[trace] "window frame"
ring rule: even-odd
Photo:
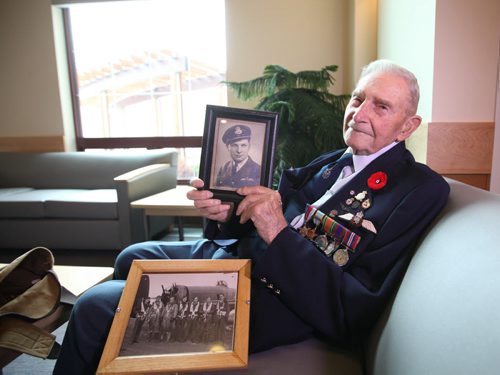
[[[164,136],[146,137],[109,137],[91,138],[83,136],[78,89],[76,64],[74,54],[74,46],[71,31],[71,20],[69,8],[63,8],[62,11],[65,41],[66,47],[66,56],[68,67],[74,125],[77,151],[84,151],[88,149],[107,149],[130,148],[140,148],[153,149],[169,147],[176,148],[201,148],[202,144],[202,136],[178,136],[168,137]]]

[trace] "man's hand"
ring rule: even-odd
[[[241,215],[240,220],[242,224],[250,220],[253,222],[261,238],[269,245],[283,228],[284,229],[288,225],[282,211],[281,195],[278,192],[262,186],[250,186],[237,189],[237,193],[246,197],[240,202],[235,215]]]
[[[187,193],[187,198],[194,201],[194,206],[199,210],[202,215],[208,219],[220,222],[222,223],[227,222],[231,215],[232,205],[228,203],[224,203],[217,199],[213,199],[213,192],[206,190],[192,190]],[[196,179],[191,180],[190,184],[197,189],[203,188],[204,184],[203,180],[195,178]]]

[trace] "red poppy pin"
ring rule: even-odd
[[[372,174],[368,179],[367,183],[369,188],[373,190],[379,190],[385,187],[387,182],[387,174],[383,172],[379,171]]]

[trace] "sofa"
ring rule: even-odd
[[[476,374],[487,375],[500,374],[500,226],[500,196],[448,179],[451,189],[449,201],[444,210],[421,239],[397,292],[373,331],[365,347],[355,354],[337,348],[325,342],[315,339],[250,355],[247,369],[216,372],[225,375],[234,374],[283,375],[298,374],[439,375]]]
[[[0,248],[20,250],[40,246],[58,249],[119,250],[131,243],[145,240],[143,211],[129,207],[131,201],[175,187],[177,178],[177,151],[173,149],[145,150],[78,152],[21,153],[0,152]],[[172,218],[155,218],[156,222],[149,224],[150,234],[166,229]]]

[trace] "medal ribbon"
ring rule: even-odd
[[[320,229],[339,240],[342,244],[350,249],[354,252],[360,241],[361,237],[341,224],[336,221],[332,218],[317,209],[313,206],[307,205],[306,209],[305,218],[305,222],[306,222],[312,219],[319,223]]]

